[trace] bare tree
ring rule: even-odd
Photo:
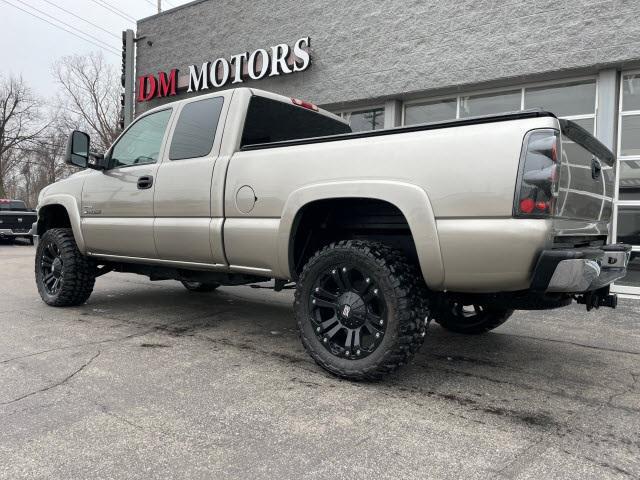
[[[40,110],[40,101],[33,94],[21,77],[11,77],[7,78],[0,78],[0,198],[5,196],[6,179],[11,175],[21,160],[20,149],[27,145],[40,135],[47,125],[42,125]]]
[[[76,55],[67,56],[54,63],[53,70],[57,81],[62,88],[59,101],[68,130],[76,128],[85,130],[91,135],[93,146],[96,150],[106,150],[120,133],[119,125],[120,93],[119,77],[113,66],[107,63],[101,53],[92,53],[86,56]]]

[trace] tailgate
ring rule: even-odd
[[[22,233],[30,231],[33,223],[37,221],[37,214],[30,212],[20,212],[2,211],[0,214],[0,229],[10,229],[18,233]]]
[[[555,212],[556,217],[576,220],[603,221],[609,222],[611,218],[615,185],[615,158],[612,152],[588,132],[575,123],[567,120],[559,120],[561,127],[561,136],[562,140],[558,186],[558,195]]]

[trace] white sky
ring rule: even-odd
[[[76,53],[80,54],[101,50],[109,62],[120,68],[121,31],[128,28],[135,30],[135,22],[124,18],[104,7],[100,3],[121,11],[135,19],[147,17],[157,12],[156,0],[0,0],[0,75],[21,74],[37,95],[44,97],[51,97],[57,88],[51,74],[51,65],[54,60],[63,56]],[[96,38],[87,38],[93,42],[106,44],[118,53],[109,52],[101,48],[49,24],[15,7],[19,7],[75,33],[82,36],[82,31]],[[163,11],[186,3],[190,0],[162,0]],[[112,33],[115,37],[58,8],[54,4]],[[71,28],[52,19],[48,16],[54,17],[71,26]]]

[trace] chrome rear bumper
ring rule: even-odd
[[[622,244],[613,244],[597,248],[561,250],[546,250],[542,252],[536,266],[531,286],[532,290],[553,293],[582,293],[601,289],[626,276],[628,263],[630,258],[631,246]]]
[[[32,235],[32,231],[21,231],[17,232],[12,229],[0,229],[0,238],[11,238],[28,237]]]

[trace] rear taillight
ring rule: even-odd
[[[521,161],[521,167],[518,185],[517,199],[515,203],[515,215],[522,217],[547,217],[552,215],[557,195],[558,173],[558,161],[560,149],[559,140],[559,133],[555,130],[535,130],[527,136],[523,159]]]

